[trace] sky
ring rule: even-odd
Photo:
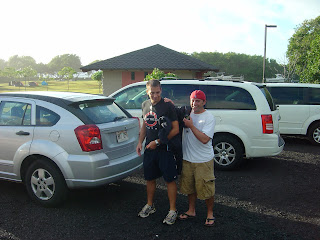
[[[285,55],[288,43],[296,28],[305,20],[310,20],[320,16],[320,0],[314,0],[195,0],[163,0],[159,1],[149,0],[58,0],[51,1],[44,0],[2,0],[0,18],[1,26],[0,59],[8,61],[11,56],[32,56],[37,63],[48,64],[56,55],[73,54],[79,56],[83,66],[97,60],[104,60],[158,44],[176,51],[189,53],[198,52],[215,52],[226,53],[231,52],[263,56],[264,51],[265,25],[277,25],[276,29],[267,27],[266,58],[274,59],[279,63],[285,63]]]

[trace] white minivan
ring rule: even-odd
[[[274,104],[271,96],[265,85],[255,83],[238,81],[238,82],[229,81],[197,80],[161,80],[162,92],[162,96],[172,99],[176,106],[190,106],[189,97],[191,92],[198,89],[205,92],[207,99],[206,109],[212,113],[215,117],[216,121],[215,131],[213,141],[215,167],[220,169],[227,170],[236,168],[241,164],[244,158],[274,156],[278,154],[283,150],[284,142],[280,136],[279,127],[279,113]],[[109,96],[114,97],[116,103],[127,110],[134,116],[141,117],[142,113],[141,109],[141,105],[148,97],[146,93],[146,82],[139,82],[124,87]]]
[[[305,136],[315,145],[320,145],[320,84],[292,83],[267,83],[267,87],[273,98],[279,110],[281,116],[280,125],[280,133],[284,135],[301,135]]]

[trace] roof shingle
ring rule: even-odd
[[[155,68],[158,68],[162,70],[183,70],[206,71],[218,71],[219,69],[214,66],[192,57],[162,46],[162,45],[157,44],[152,46],[142,49],[131,52],[115,57],[81,67],[81,70],[85,72],[93,70],[152,70]]]

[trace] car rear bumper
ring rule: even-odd
[[[65,172],[63,173],[68,187],[71,188],[95,187],[107,184],[123,179],[141,169],[143,164],[143,156],[138,156],[136,152],[132,153],[117,159],[113,160],[109,160],[104,153],[100,153],[92,155],[80,156],[74,156],[69,155],[67,160],[68,164],[68,168],[64,168]]]
[[[283,139],[280,135],[271,134],[263,138],[253,139],[252,142],[250,149],[246,149],[246,157],[250,158],[251,157],[260,157],[275,156],[281,153],[283,150],[285,143]]]

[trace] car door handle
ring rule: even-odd
[[[30,135],[30,133],[29,132],[20,131],[15,133],[17,134],[15,135]]]

